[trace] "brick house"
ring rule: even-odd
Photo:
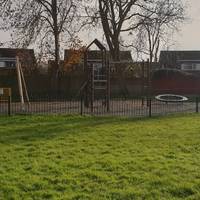
[[[22,68],[25,74],[29,74],[33,73],[36,69],[36,60],[35,56],[34,51],[33,49],[23,49],[5,48],[0,48],[0,70],[14,69],[16,65],[16,61],[15,60],[16,56],[18,56],[22,66]]]
[[[200,72],[200,51],[161,51],[159,61],[161,69],[162,68],[170,68],[177,69],[185,71],[194,72]]]

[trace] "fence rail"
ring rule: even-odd
[[[120,98],[111,98],[110,103],[109,112],[105,105],[105,100],[97,100],[93,102],[93,109],[90,107],[86,107],[83,99],[67,99],[64,97],[39,96],[30,98],[30,103],[26,103],[23,105],[18,101],[12,102],[10,98],[2,100],[0,98],[0,115],[30,114],[74,114],[104,116],[115,116],[138,117],[147,117],[164,115],[176,113],[190,113],[199,112],[199,97],[194,97],[185,102],[168,103],[159,101],[154,98],[146,98],[140,97],[128,99]]]

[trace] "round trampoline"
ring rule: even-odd
[[[160,94],[162,95],[157,95],[155,98],[156,100],[164,102],[175,102],[173,103],[179,102],[183,102],[188,101],[188,98],[184,96],[180,95],[168,94]]]

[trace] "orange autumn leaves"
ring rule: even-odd
[[[83,58],[84,52],[86,48],[82,43],[83,43],[80,39],[76,38],[71,42],[69,49],[68,51],[67,49],[67,55],[64,61],[63,70],[65,72],[71,72],[75,66],[81,63]]]

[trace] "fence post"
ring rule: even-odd
[[[11,116],[11,96],[8,96],[8,116]]]
[[[152,102],[151,98],[148,99],[149,113],[149,117],[152,117]]]
[[[196,113],[200,112],[199,111],[199,99],[200,98],[196,97]]]
[[[83,115],[83,95],[81,95],[81,115]]]

